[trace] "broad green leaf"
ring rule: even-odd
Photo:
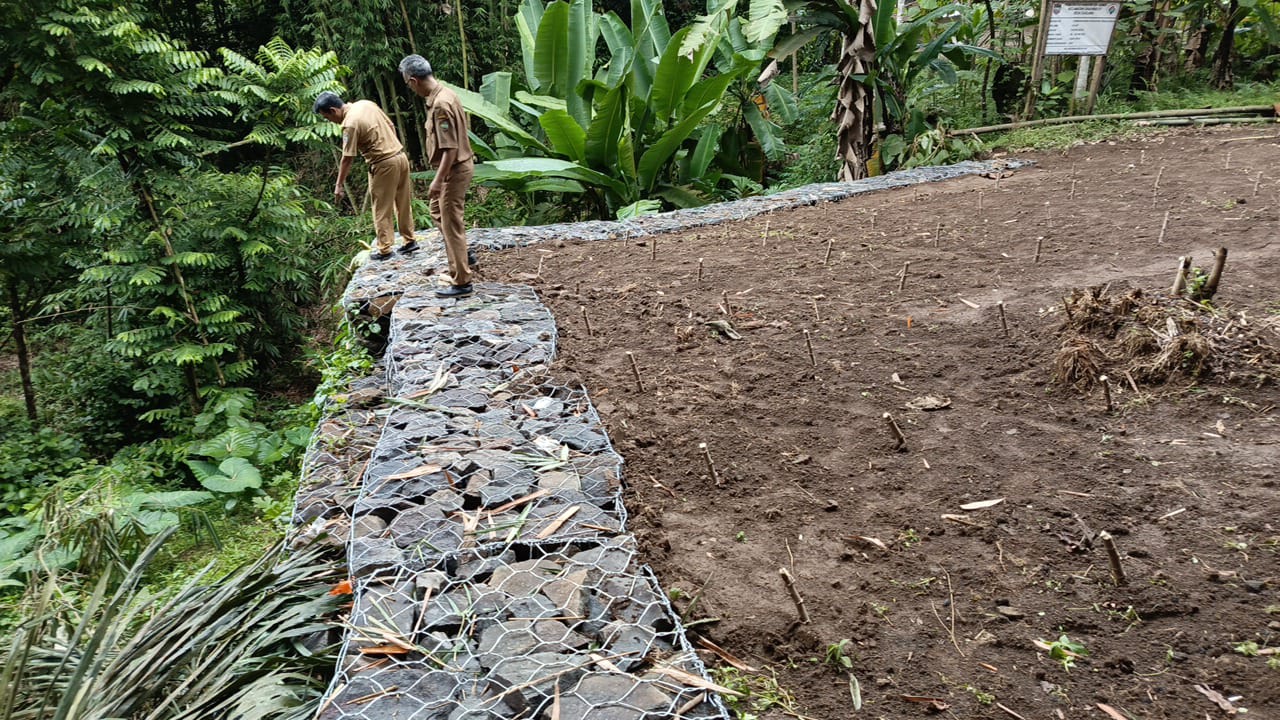
[[[612,167],[619,153],[618,143],[626,124],[626,86],[619,86],[608,92],[598,107],[594,118],[586,133],[585,152],[586,161],[591,165],[597,167]]]
[[[523,178],[553,177],[577,180],[598,187],[606,187],[621,195],[626,193],[626,186],[609,176],[570,161],[552,158],[536,158],[526,157],[499,160],[478,164],[475,171],[475,180],[479,182],[488,181],[506,181]]]
[[[512,73],[504,72],[490,72],[483,77],[480,89],[480,95],[488,102],[498,108],[504,108],[508,107],[511,96]]]
[[[205,483],[206,487],[217,492],[234,493],[249,489],[256,489],[262,486],[262,478],[260,472],[246,458],[234,457],[223,461],[219,466],[220,476],[211,479]]]
[[[743,32],[747,40],[754,44],[765,43],[771,40],[782,26],[788,22],[788,14],[782,0],[750,0],[749,11],[749,21],[743,25]]]
[[[689,172],[690,179],[697,180],[706,174],[719,148],[720,139],[725,131],[724,127],[714,124],[703,126],[699,140],[691,157]]]
[[[697,127],[704,117],[718,106],[719,101],[728,85],[735,77],[731,75],[720,75],[704,81],[703,93],[706,98],[715,97],[714,101],[706,101],[699,107],[691,112],[687,112],[683,120],[665,133],[642,154],[638,166],[639,180],[642,188],[651,190],[660,170],[681,145]]]
[[[571,78],[569,28],[570,6],[563,0],[557,0],[546,7],[537,30],[534,61],[535,75],[539,86],[545,94],[564,96],[572,90]]]
[[[779,128],[762,115],[758,107],[754,103],[744,105],[742,109],[744,117],[759,142],[766,157],[773,162],[779,160],[783,155],[785,148]]]
[[[534,148],[544,152],[548,151],[545,145],[531,134],[512,120],[505,111],[488,102],[478,93],[440,81],[447,87],[455,91],[467,111],[513,139],[521,143],[525,147]]]
[[[559,153],[577,162],[583,162],[585,158],[585,143],[587,133],[569,113],[563,110],[548,110],[539,117],[539,121],[554,149]]]

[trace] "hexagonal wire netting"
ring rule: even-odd
[[[634,542],[627,538],[513,544],[448,554],[422,570],[388,568],[360,581],[339,675],[319,719],[392,718],[423,720],[489,720],[521,718],[606,718],[615,719],[727,718],[727,710],[703,678],[705,669],[686,641],[674,613],[650,571],[636,562]]]

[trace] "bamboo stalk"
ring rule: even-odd
[[[1121,563],[1120,557],[1112,535],[1106,530],[1099,532],[1099,538],[1102,542],[1106,550],[1111,571],[1114,583],[1118,586],[1122,586],[1126,584],[1126,580]]]
[[[1005,304],[1003,301],[999,301],[997,305],[1000,321],[1003,333],[1006,338],[1009,337],[1009,331],[1005,308]]]
[[[1114,405],[1108,375],[1102,375],[1097,379],[1102,388],[1104,397],[1106,411],[1110,412],[1114,409]]]
[[[584,306],[580,306],[582,317],[589,337],[592,337],[594,334],[589,318],[586,307]]]
[[[901,272],[901,276],[900,283],[898,289],[901,292],[905,287],[906,279],[909,272],[910,265],[910,261],[905,261],[903,268]]]
[[[902,431],[890,413],[884,412],[882,416],[895,440],[894,450],[904,450],[906,446],[906,438]]]
[[[832,251],[834,239],[829,239],[823,261],[823,266],[828,266],[830,258]]]
[[[1164,240],[1169,222],[1171,210],[1166,210],[1157,242],[1157,244],[1162,244]]]
[[[1037,237],[1035,253],[1033,259],[1033,264],[1038,264],[1040,260],[1041,254],[1044,238],[1042,235]]]
[[[1070,124],[1079,122],[1103,120],[1136,120],[1154,118],[1168,118],[1242,114],[1257,114],[1274,116],[1276,111],[1273,105],[1257,105],[1223,108],[1205,108],[1138,112],[1072,116],[1023,121],[955,130],[948,133],[953,136],[962,135],[981,134],[1048,125]]]
[[[626,354],[630,362],[638,392],[643,393],[644,389],[640,371],[636,360],[632,351],[627,351]]]
[[[704,258],[698,258],[698,272],[697,279],[700,283],[703,279],[704,263]]]
[[[779,573],[783,581],[787,591],[792,601],[796,608],[800,623],[807,624],[811,621],[805,605],[805,602],[798,590],[794,578],[786,568],[780,568]]]
[[[811,365],[815,367],[817,366],[816,358],[814,352],[811,340],[811,335],[809,330],[805,329],[803,332],[808,352],[809,357],[811,361]]]
[[[698,444],[701,451],[709,473],[715,485],[719,487],[722,483],[717,471],[709,450],[708,446],[706,442]]]

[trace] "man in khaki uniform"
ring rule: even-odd
[[[412,197],[408,159],[388,117],[377,104],[367,100],[345,103],[336,93],[324,92],[315,101],[313,110],[328,120],[342,126],[342,154],[333,195],[340,201],[345,193],[344,185],[356,155],[362,155],[368,166],[372,211],[376,235],[376,250],[370,258],[380,260],[391,257],[394,241],[393,213],[398,221],[403,243],[399,251],[406,255],[417,249],[411,207]]]
[[[450,271],[450,286],[436,291],[439,297],[460,297],[472,293],[472,274],[469,266],[464,221],[464,200],[474,174],[474,155],[468,136],[469,120],[456,94],[438,82],[428,62],[421,55],[410,55],[401,61],[399,69],[407,85],[418,95],[424,98],[428,115],[426,125],[428,161],[437,172],[428,192],[431,214],[443,237]]]

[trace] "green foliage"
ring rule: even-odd
[[[1063,666],[1064,670],[1068,671],[1075,666],[1075,661],[1084,656],[1088,655],[1088,651],[1083,644],[1073,641],[1065,634],[1061,634],[1057,640],[1047,643],[1041,640],[1037,643],[1048,650],[1050,658],[1057,661]]]
[[[747,21],[734,15],[735,3],[716,3],[690,26],[671,34],[659,2],[638,0],[633,4],[630,28],[615,13],[597,14],[586,0],[558,1],[544,5],[538,0],[525,0],[514,20],[520,32],[527,90],[511,92],[512,78],[507,72],[487,75],[479,93],[456,89],[468,110],[495,133],[492,143],[480,143],[479,151],[490,160],[477,168],[477,180],[522,193],[541,191],[589,193],[595,206],[611,215],[637,212],[639,200],[663,199],[675,205],[702,204],[720,176],[709,169],[719,131],[703,127],[703,120],[721,105],[731,84],[758,66],[777,27],[785,20],[773,3],[754,3],[761,16]],[[602,63],[587,50],[602,42],[610,49]]]
[[[283,150],[291,143],[306,145],[340,136],[341,128],[312,112],[313,99],[324,91],[343,92],[338,78],[341,68],[334,53],[308,49],[293,49],[277,36],[259,49],[253,60],[225,47],[218,51],[230,72],[222,78],[220,97],[238,109],[236,119],[252,126],[242,143],[252,143]]]
[[[254,402],[251,394],[242,388],[215,392],[208,398],[203,411],[195,418],[194,433],[196,438],[188,443],[185,464],[204,488],[218,494],[234,496],[263,488],[263,472],[280,472],[288,475],[296,469],[294,459],[307,444],[311,429],[311,424],[296,425],[282,430],[272,430],[265,424],[253,419]],[[234,504],[235,497],[228,500],[228,508]]]
[[[50,427],[35,427],[25,418],[14,414],[0,418],[3,427],[0,431],[0,512],[17,515],[31,508],[51,485],[83,464],[86,458],[81,444],[75,437]]]
[[[143,578],[171,531],[154,539],[128,568],[103,567],[95,577],[88,578],[82,596],[66,596],[65,577],[56,571],[45,573],[29,592],[27,620],[15,631],[0,679],[0,720],[35,718],[75,719],[141,717],[174,720],[244,720],[313,717],[333,659],[327,632],[338,598],[328,595],[327,588],[339,578],[339,569],[314,550],[283,556],[275,549],[213,584],[202,571],[167,599],[143,589]]]

